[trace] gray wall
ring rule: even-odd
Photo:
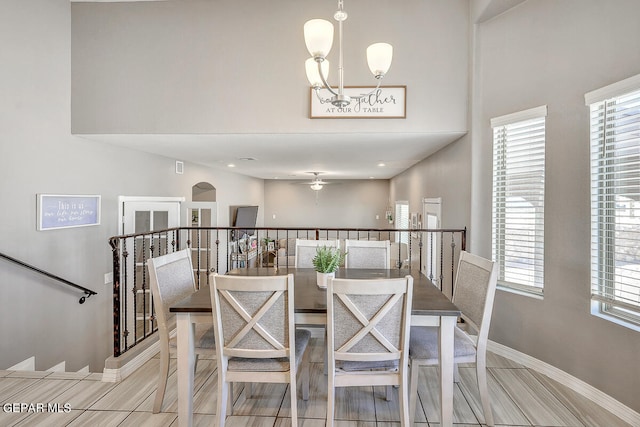
[[[298,181],[276,180],[266,180],[264,185],[265,193],[265,209],[264,214],[265,226],[272,227],[317,227],[388,228],[389,224],[385,219],[385,213],[389,200],[389,180],[344,180],[339,183],[327,185],[318,192],[311,190],[308,185],[301,185]]]
[[[4,59],[0,71],[0,154],[3,164],[0,173],[2,204],[0,211],[0,251],[98,292],[83,305],[78,304],[79,293],[0,259],[0,370],[32,356],[36,356],[36,369],[46,369],[64,360],[71,371],[89,364],[92,372],[101,372],[105,361],[112,351],[112,288],[104,283],[104,274],[111,270],[111,254],[107,238],[117,234],[117,199],[118,195],[141,196],[181,196],[190,201],[192,185],[203,180],[216,186],[221,225],[228,224],[228,205],[255,204],[263,206],[263,181],[186,164],[184,176],[174,174],[174,160],[122,149],[85,140],[70,134],[71,28],[71,5],[68,0],[7,0],[0,3],[0,50]],[[36,193],[102,195],[102,220],[99,226],[36,232]]]
[[[470,161],[470,140],[468,136],[464,136],[406,171],[391,179],[390,193],[392,201],[404,200],[409,201],[409,211],[422,213],[422,199],[441,197],[442,201],[441,207],[442,211],[441,228],[464,228],[469,226],[470,198],[470,179],[471,174]]]
[[[640,2],[633,0],[575,0],[553,1],[537,0],[527,2],[476,27],[471,39],[476,49],[473,53],[472,133],[392,180],[391,199],[407,199],[416,204],[420,197],[442,195],[446,222],[451,214],[463,220],[470,208],[470,251],[491,258],[491,169],[492,137],[489,118],[548,104],[546,159],[545,235],[545,267],[544,300],[539,300],[498,290],[490,339],[548,363],[594,386],[636,411],[640,411],[640,367],[638,360],[640,341],[637,332],[590,315],[590,237],[589,114],[584,102],[584,93],[640,73],[639,26]],[[445,169],[452,175],[440,175]]]
[[[304,62],[309,55],[304,44],[303,27],[305,20],[316,18],[331,19],[337,7],[336,1],[296,0],[256,1],[175,0],[158,2],[76,3],[72,4],[73,48],[72,129],[75,133],[250,133],[419,132],[445,132],[466,131],[468,15],[468,0],[403,0],[401,6],[393,0],[377,0],[374,8],[369,0],[351,0],[344,5],[350,17],[345,24],[345,80],[347,85],[376,85],[366,64],[365,50],[374,35],[376,41],[385,40],[394,45],[394,61],[384,85],[407,85],[407,118],[403,120],[308,120],[309,85],[305,75]]]

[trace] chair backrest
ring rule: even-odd
[[[192,263],[189,249],[183,250],[152,258],[147,261],[150,281],[150,286],[154,300],[155,315],[157,320],[160,331],[165,332],[172,329],[174,316],[169,311],[170,306],[191,294],[196,290]]]
[[[367,268],[390,269],[390,241],[353,240],[347,239],[345,242],[345,253],[346,251],[345,267],[350,268]]]
[[[313,258],[315,257],[317,248],[322,246],[338,248],[339,246],[339,240],[312,240],[296,239],[295,260],[295,268],[313,268]]]
[[[360,361],[379,362],[396,360],[406,365],[408,360],[409,329],[412,300],[413,280],[411,276],[396,279],[330,279],[327,290],[327,340],[329,355],[329,369],[335,369],[335,361]]]
[[[295,342],[294,323],[294,283],[293,274],[274,276],[250,276],[214,275],[211,294],[216,343],[220,357],[267,358],[290,357]]]
[[[495,262],[470,253],[465,251],[461,251],[454,287],[454,291],[452,300],[461,311],[461,317],[478,332],[478,342],[487,341],[497,281],[498,267]]]

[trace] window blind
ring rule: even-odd
[[[628,93],[591,103],[590,108],[591,172],[591,252],[592,300],[598,303],[600,311],[640,326],[640,90]]]
[[[396,220],[395,229],[409,229],[409,206],[408,202],[396,202],[395,209]],[[409,232],[397,232],[396,239],[397,242],[408,244],[409,242]]]
[[[503,285],[540,292],[543,288],[544,270],[544,196],[545,174],[545,123],[546,107],[530,110],[531,114],[524,112],[492,120],[493,132],[493,193],[492,216],[492,245],[493,259],[499,263],[499,280]],[[509,122],[509,117],[526,119]]]

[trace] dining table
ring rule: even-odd
[[[366,269],[340,268],[336,273],[336,278],[357,279],[376,279],[399,278],[411,275],[414,280],[411,321],[411,326],[434,326],[439,328],[440,395],[441,427],[451,427],[453,423],[454,349],[454,330],[460,311],[421,271],[404,269]],[[191,427],[193,423],[193,392],[194,384],[195,344],[194,323],[213,323],[210,290],[206,284],[192,294],[171,306],[169,311],[176,314],[178,398],[178,424],[182,427]],[[226,274],[244,276],[268,276],[294,274],[294,308],[296,325],[326,326],[326,289],[317,285],[316,272],[313,268],[273,267],[239,268],[231,270]]]

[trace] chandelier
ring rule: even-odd
[[[338,11],[334,14],[334,18],[338,23],[338,46],[339,50],[338,65],[338,87],[334,89],[328,84],[329,62],[326,58],[332,46],[334,29],[332,22],[321,19],[313,19],[306,22],[304,26],[304,34],[306,46],[312,57],[306,60],[305,65],[307,78],[321,102],[329,102],[336,107],[343,108],[349,105],[352,100],[358,100],[375,92],[380,86],[381,82],[391,65],[393,48],[389,43],[374,43],[367,48],[367,60],[370,71],[378,81],[376,88],[367,94],[351,97],[344,94],[343,57],[342,49],[343,31],[343,23],[347,18],[347,14],[343,9],[343,0],[338,0]],[[327,89],[333,96],[327,100],[321,98],[319,91],[323,88]]]

